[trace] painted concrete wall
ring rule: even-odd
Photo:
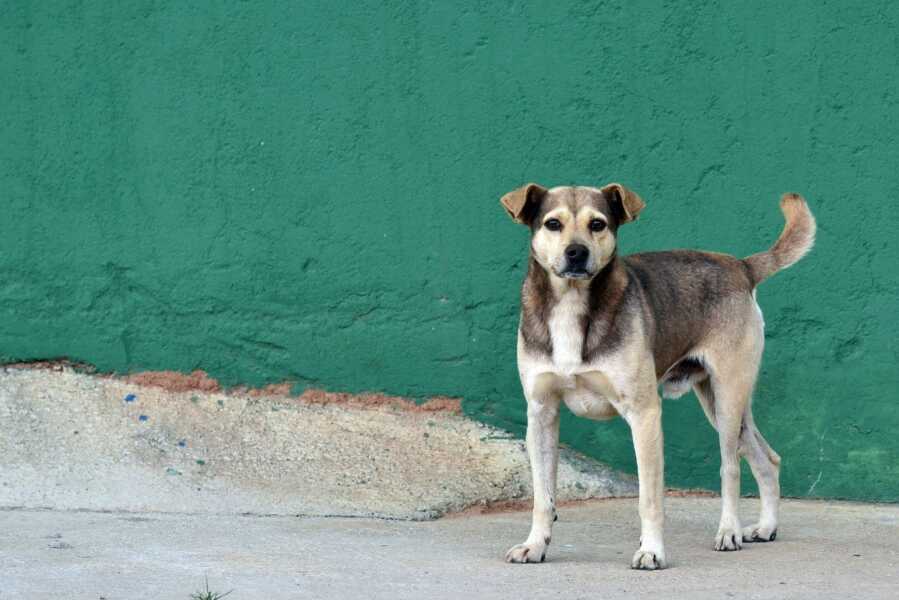
[[[757,422],[784,459],[784,493],[899,501],[899,390],[897,198],[899,194],[899,8],[892,1],[763,3],[553,2],[536,9],[521,3],[352,3],[271,1],[254,3],[85,2],[7,3],[0,23],[0,361],[69,357],[108,371],[204,369],[228,385],[289,381],[336,390],[461,396],[468,414],[521,434],[526,420],[514,363],[517,293],[525,263],[527,232],[507,219],[496,202],[501,194],[529,179],[549,184],[627,182],[648,201],[641,221],[622,230],[624,251],[694,246],[744,255],[769,246],[782,226],[776,199],[786,189],[805,193],[820,221],[819,245],[807,260],[762,285],[758,295],[768,323],[767,354],[756,398]],[[718,445],[693,398],[665,403],[667,476],[670,485],[717,487]],[[622,468],[634,469],[629,437],[623,423],[595,424],[565,416],[562,440]]]

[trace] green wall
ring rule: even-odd
[[[527,232],[507,219],[497,202],[501,194],[531,179],[545,184],[626,182],[649,204],[639,222],[622,229],[624,251],[692,246],[744,255],[768,247],[783,225],[776,201],[783,190],[804,192],[819,220],[819,243],[811,256],[758,290],[767,323],[767,352],[756,397],[756,421],[784,460],[784,494],[899,501],[899,324],[899,217],[899,5],[893,2],[552,2],[535,9],[522,2],[353,2],[7,2],[0,16],[0,361],[69,357],[111,371],[204,369],[229,385],[283,381],[341,391],[377,390],[418,397],[441,394],[463,397],[466,413],[521,434],[526,421],[514,361],[518,289],[525,265]],[[665,403],[667,477],[670,485],[718,488],[718,441],[692,397]],[[598,424],[565,416],[563,441],[626,470],[635,468],[629,438],[622,422]]]

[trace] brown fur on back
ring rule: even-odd
[[[624,260],[629,277],[636,281],[647,310],[646,321],[655,362],[656,373],[659,377],[698,344],[721,319],[726,317],[723,310],[728,301],[740,296],[747,299],[754,287],[745,263],[737,258],[722,254],[688,250],[642,253],[628,256]]]

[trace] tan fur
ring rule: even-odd
[[[625,218],[623,222],[635,221],[639,214],[645,207],[645,203],[636,193],[620,184],[616,183],[611,183],[602,188],[602,192],[613,192],[617,194],[620,199],[624,210]]]
[[[531,532],[526,541],[511,548],[505,557],[511,562],[542,562],[550,542],[555,510],[555,477],[558,454],[559,406],[563,403],[577,415],[593,419],[624,418],[631,428],[637,461],[640,490],[641,543],[630,564],[637,569],[665,568],[667,561],[663,540],[663,456],[659,384],[667,395],[681,395],[692,386],[709,421],[718,432],[721,450],[722,512],[714,545],[717,550],[740,550],[744,541],[769,541],[776,537],[780,458],[760,435],[752,417],[751,398],[764,346],[764,323],[753,293],[756,284],[776,270],[791,265],[810,249],[814,234],[814,220],[804,202],[796,195],[786,195],[782,204],[788,225],[772,249],[744,260],[716,253],[685,251],[639,254],[619,259],[616,252],[618,226],[634,220],[646,204],[634,193],[617,183],[598,188],[581,187],[545,188],[531,183],[503,198],[503,205],[514,219],[529,226],[532,232],[528,274],[522,288],[522,314],[518,340],[518,368],[528,408],[527,444],[534,481],[534,507]],[[761,492],[761,516],[756,524],[743,528],[738,515],[740,456],[748,460]],[[592,232],[590,222],[603,218],[609,227]],[[577,260],[568,252],[574,244],[580,247]],[[574,259],[583,267],[571,269]]]
[[[591,260],[587,266],[588,273],[596,273],[607,264],[615,250],[616,244],[614,234],[608,226],[600,232],[590,231],[589,224],[594,219],[600,219],[607,223],[609,218],[592,206],[582,204],[574,211],[567,194],[561,194],[556,190],[550,190],[547,196],[547,203],[553,203],[553,207],[542,215],[542,220],[557,219],[562,223],[563,229],[558,232],[552,232],[542,227],[538,228],[533,236],[531,245],[534,257],[542,267],[558,275],[562,273],[565,248],[573,243],[581,243],[591,249]]]
[[[816,222],[803,198],[797,194],[784,194],[781,200],[781,209],[784,215],[786,223],[782,233],[771,249],[751,256],[744,259],[751,271],[753,279],[756,285],[780,270],[784,269],[796,263],[810,251],[814,244],[816,229]]]
[[[546,192],[545,188],[534,183],[530,183],[504,195],[501,199],[501,203],[504,207],[512,219],[519,223],[524,223],[526,218],[527,211],[529,204],[533,205],[536,196]]]

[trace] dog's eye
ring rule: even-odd
[[[592,219],[589,224],[589,229],[594,232],[599,232],[604,230],[607,226],[606,222],[600,219]]]
[[[552,231],[559,231],[563,228],[561,222],[557,219],[549,219],[543,224],[546,228]]]

